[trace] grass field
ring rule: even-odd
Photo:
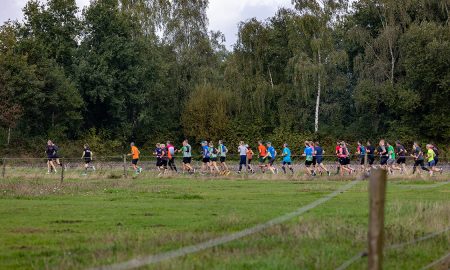
[[[164,252],[244,229],[287,213],[316,200],[348,183],[350,179],[346,180],[319,178],[312,180],[298,180],[290,179],[237,176],[226,179],[201,177],[195,178],[156,178],[151,173],[132,179],[112,179],[107,176],[65,179],[64,184],[60,185],[56,178],[34,177],[14,177],[0,180],[0,269],[81,269],[119,262],[139,256]],[[333,269],[366,248],[368,213],[367,181],[362,181],[348,191],[304,214],[285,223],[222,246],[150,266],[144,269]],[[407,241],[450,226],[450,184],[435,185],[447,180],[446,175],[431,179],[389,179],[386,212],[386,245]],[[432,239],[399,249],[386,251],[384,266],[388,269],[419,269],[449,252],[450,236],[449,231]],[[366,267],[366,257],[351,265],[350,269],[362,269]]]

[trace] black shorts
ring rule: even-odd
[[[85,158],[84,160],[85,164],[89,164],[91,162],[91,158]]]
[[[318,164],[317,163],[317,160],[315,156],[313,156],[312,163],[314,165]]]
[[[202,163],[209,163],[210,162],[210,158],[208,157],[204,157],[202,161],[204,162]]]
[[[305,165],[306,167],[310,167],[313,163],[313,162],[314,161],[310,160],[311,161],[305,160]]]
[[[350,158],[348,156],[346,159],[345,157],[345,162],[346,164],[344,165],[349,165],[351,162]]]
[[[360,161],[360,165],[364,165],[365,163],[365,158],[363,157],[361,157]]]
[[[161,165],[159,166],[166,167],[168,163],[168,160],[166,159],[161,159]]]
[[[191,157],[183,157],[183,163],[186,164],[190,164],[192,159]]]
[[[373,157],[369,156],[368,157],[368,161],[369,165],[373,165],[373,164],[375,160],[376,159],[372,156]]]
[[[210,161],[213,162],[217,162],[217,158],[211,158]]]
[[[158,167],[162,166],[162,159],[161,158],[157,158],[156,165]]]
[[[399,157],[396,162],[398,164],[405,164],[406,162],[406,158],[404,157]]]
[[[247,163],[250,165],[252,160],[253,159],[247,159]]]
[[[342,165],[347,165],[346,160],[346,158],[339,158],[339,164]]]
[[[139,160],[140,159],[132,159],[132,163],[133,165],[137,165],[137,164]]]
[[[323,158],[321,157],[316,157],[316,163],[318,164],[322,164],[323,162]]]
[[[275,158],[273,158],[269,161],[269,165],[272,166],[274,164],[275,160]]]
[[[264,157],[259,157],[259,162],[260,164],[264,164],[266,160]]]
[[[223,163],[226,161],[226,157],[220,157],[220,162]]]
[[[380,165],[386,165],[388,160],[388,157],[386,156],[382,156],[380,159]]]
[[[291,162],[287,162],[283,161],[282,164],[284,165],[288,164],[286,165],[291,165]]]

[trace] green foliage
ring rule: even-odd
[[[162,0],[95,0],[78,16],[75,0],[52,0],[43,2],[32,0],[24,7],[24,22],[6,22],[0,29],[0,125],[7,130],[12,127],[15,142],[27,145],[50,138],[60,141],[92,140],[100,152],[109,152],[106,148],[117,149],[131,141],[147,146],[169,139],[176,142],[186,137],[197,142],[203,139],[226,140],[233,150],[238,141],[272,140],[278,144],[287,141],[297,147],[306,139],[318,139],[334,145],[335,139],[358,140],[385,137],[407,141],[420,140],[450,143],[450,107],[445,105],[450,101],[450,39],[448,5],[445,1],[427,1],[361,0],[352,2],[352,9],[348,10],[348,1],[335,1],[295,0],[293,9],[280,9],[274,16],[263,21],[253,18],[239,23],[238,40],[231,52],[223,46],[224,36],[218,31],[208,32],[208,19],[206,13],[209,1]],[[104,146],[99,141],[109,141]]]

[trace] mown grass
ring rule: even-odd
[[[1,179],[0,187],[0,269],[80,269],[122,261],[142,255],[154,254],[182,247],[246,228],[292,211],[317,199],[335,190],[348,182],[335,177],[312,180],[299,180],[292,178],[262,176],[246,176],[222,178],[197,177],[157,178],[150,173],[135,178],[118,179],[107,176],[82,178],[72,176],[61,185],[56,177],[21,177]],[[305,214],[286,223],[273,227],[262,232],[222,246],[144,268],[155,269],[333,269],[366,247],[368,205],[367,182],[363,181],[348,191]],[[447,177],[441,176],[434,179],[393,179],[389,182],[386,211],[386,245],[404,242],[450,226],[450,185],[435,185]],[[446,233],[432,239],[402,249],[386,251],[385,269],[417,269],[440,257],[449,250],[450,236]],[[366,267],[366,259],[361,259],[349,269],[361,269]]]

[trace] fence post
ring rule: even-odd
[[[3,158],[2,161],[2,178],[5,178],[6,170],[6,158]]]
[[[64,174],[65,168],[62,158],[61,160],[61,174],[60,183],[62,184],[64,180]]]
[[[383,252],[384,224],[384,209],[386,193],[386,182],[387,174],[385,169],[372,169],[371,172],[369,186],[369,212],[368,249],[369,250],[368,259],[368,270],[382,270]]]
[[[123,158],[123,177],[126,178],[127,178],[127,174],[126,163],[126,156],[124,153]]]
[[[367,170],[368,160],[367,150],[366,150],[364,158],[364,174]]]

